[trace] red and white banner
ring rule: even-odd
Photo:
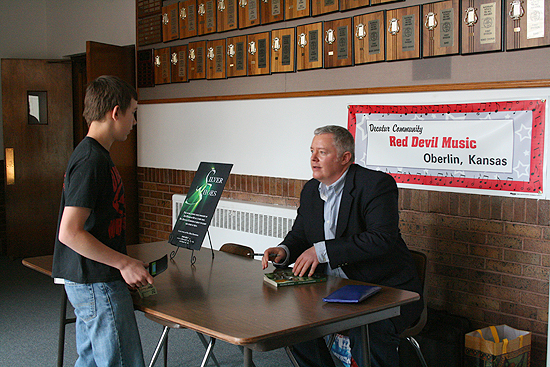
[[[374,169],[382,170],[392,174],[398,183],[480,189],[542,194],[543,184],[545,101],[531,100],[527,101],[499,102],[446,105],[397,106],[349,106],[348,128],[356,138],[356,163]]]

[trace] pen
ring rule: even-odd
[[[274,258],[279,256],[279,254],[271,254],[270,253],[269,258]],[[263,258],[263,254],[261,253],[255,253],[254,256],[262,256]]]

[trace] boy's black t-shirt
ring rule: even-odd
[[[126,222],[123,184],[119,173],[111,159],[108,151],[93,138],[86,137],[76,148],[71,156],[65,173],[54,253],[52,277],[64,279],[79,283],[105,282],[122,279],[119,269],[91,260],[80,255],[59,241],[59,224],[65,207],[70,206],[87,208],[91,209],[91,213],[85,224],[85,229],[101,242],[116,251],[126,254],[125,233]]]

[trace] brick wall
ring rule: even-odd
[[[171,231],[172,215],[171,201],[173,194],[186,194],[196,171],[187,171],[166,169],[146,168],[138,167],[139,208],[140,228],[140,243],[167,240]],[[222,194],[222,198],[270,204],[297,207],[299,203],[299,195],[305,181],[292,179],[231,174]]]
[[[532,352],[534,356],[532,366],[545,366],[548,322],[548,286],[550,259],[550,202],[540,200],[418,190],[400,189],[400,218],[402,234],[408,245],[426,253],[429,260],[427,296],[430,306],[464,316],[471,320],[474,328],[503,324],[533,332]]]
[[[548,322],[548,307],[550,256],[550,201],[407,189],[400,189],[400,225],[403,237],[408,245],[427,254],[429,263],[427,294],[429,306],[466,317],[471,321],[474,328],[503,324],[533,333],[531,366],[545,366]],[[186,194],[194,175],[194,171],[147,168],[138,168],[140,211],[140,242],[150,242],[167,239],[171,229],[171,198],[174,193]],[[223,194],[225,198],[297,207],[304,180],[242,175],[231,175]]]

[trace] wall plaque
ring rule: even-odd
[[[387,42],[386,61],[420,58],[420,6],[411,7],[389,10],[386,11],[386,31]]]
[[[179,31],[178,14],[179,10],[178,3],[173,4],[169,5],[162,8],[162,22],[163,42],[171,41],[179,38]]]
[[[137,40],[138,46],[143,46],[162,42],[162,18],[161,14],[156,14],[158,15],[154,15],[138,19],[137,22]]]
[[[206,64],[205,59],[206,55],[206,41],[190,42],[188,48],[188,80],[199,79],[204,79],[206,76]]]
[[[264,32],[247,36],[247,43],[248,71],[248,76],[257,75],[264,75],[270,73],[270,32]]]
[[[405,0],[371,0],[371,5],[375,5],[391,3],[396,2],[403,1]]]
[[[207,44],[206,58],[207,72],[207,79],[222,79],[226,78],[226,42],[225,38],[220,40],[208,41]]]
[[[238,29],[238,19],[237,0],[217,0],[217,32],[223,32]]]
[[[385,60],[385,33],[384,12],[380,10],[379,12],[360,15],[353,18],[354,32],[354,56],[355,64],[360,64],[365,63],[376,62]]]
[[[214,33],[216,32],[217,23],[216,16],[217,13],[216,8],[216,4],[215,0],[197,0],[197,31],[198,35],[202,35]]]
[[[182,45],[180,46],[171,47],[170,52],[171,78],[171,83],[183,82],[188,82],[187,65],[187,58],[188,54],[187,49],[187,45]]]
[[[298,26],[296,32],[296,36],[297,70],[303,70],[314,69],[323,67],[323,23],[321,22],[311,24]]]
[[[155,86],[155,82],[154,59],[154,49],[148,49],[146,50],[141,50],[137,51],[137,82],[138,88],[153,87]]]
[[[273,30],[271,33],[271,73],[286,72],[295,72],[295,52],[296,48],[295,35],[295,28],[286,28],[288,29]]]
[[[546,2],[550,0],[513,0],[507,3],[506,12],[506,49],[510,50],[544,46],[550,45],[550,5]]]
[[[247,38],[246,34],[241,36],[227,38],[226,43],[226,49],[227,47],[226,56],[227,72],[227,76],[230,77],[247,76],[247,55],[246,44]]]
[[[136,3],[137,8],[138,18],[141,18],[149,16],[155,14],[160,14],[162,10],[162,0],[137,0],[137,5]]]
[[[260,9],[259,0],[239,0],[238,4],[239,24],[239,28],[242,29],[254,26],[260,25]]]
[[[197,36],[197,11],[196,0],[186,0],[179,3],[179,14],[180,36],[181,39],[193,37]]]
[[[311,7],[310,0],[285,0],[285,20],[296,19],[305,17],[309,17],[311,14]]]
[[[261,24],[268,24],[283,21],[284,19],[284,0],[260,0],[261,18]]]
[[[324,22],[324,67],[329,68],[347,66],[353,65],[352,36],[352,19],[350,18]]]
[[[437,56],[458,54],[460,45],[459,38],[459,17],[460,11],[459,4],[459,0],[449,0],[447,1],[425,4],[422,6],[423,12],[423,57]]]
[[[467,54],[492,51],[502,51],[502,2],[493,0],[462,0],[462,54]]]
[[[170,47],[158,49],[154,49],[154,66],[155,84],[166,84],[171,82],[170,52]]]
[[[359,8],[364,7],[366,7],[370,5],[370,0],[340,0],[340,10],[342,11]]]
[[[312,16],[317,16],[319,15],[326,14],[334,12],[339,11],[339,1],[337,0],[311,0],[311,10]]]

